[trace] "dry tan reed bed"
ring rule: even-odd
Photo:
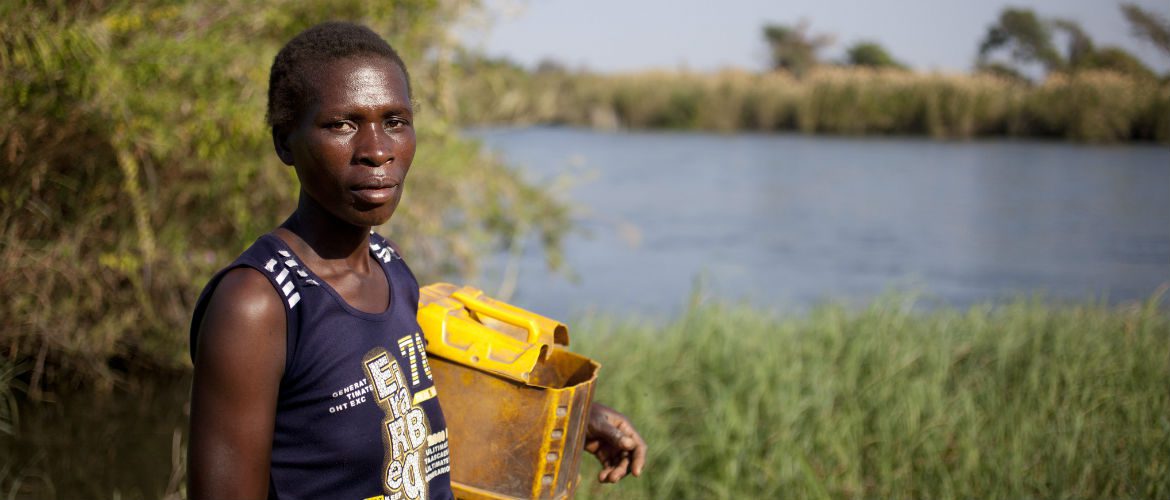
[[[843,68],[821,68],[800,81],[784,73],[761,74],[738,71],[703,73],[657,71],[606,76],[589,74],[545,73],[530,74],[506,69],[480,70],[457,80],[456,88],[463,120],[470,123],[561,123],[607,127],[696,129],[726,132],[741,130],[791,130],[806,133],[927,135],[939,138],[966,138],[988,136],[1058,137],[1080,142],[1110,143],[1135,140],[1170,143],[1170,84],[1105,72],[1083,72],[1073,75],[1056,75],[1035,86],[982,74],[968,75]]]

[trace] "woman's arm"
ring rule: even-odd
[[[260,272],[249,268],[238,268],[225,274],[211,297],[197,337],[190,421],[190,442],[188,452],[188,493],[191,500],[210,498],[264,499],[267,495],[272,441],[278,390],[285,363],[286,341],[285,311],[276,290]]]

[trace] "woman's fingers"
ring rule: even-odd
[[[615,457],[615,462],[605,466],[599,475],[599,481],[603,482],[616,483],[627,474],[630,461],[628,457],[623,453],[621,457]]]
[[[621,446],[632,453],[631,472],[636,477],[640,477],[643,468],[645,463],[645,459],[648,446],[640,435],[627,420],[622,420],[616,426],[623,435]]]

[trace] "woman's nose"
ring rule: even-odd
[[[359,164],[375,167],[382,165],[393,160],[393,154],[392,141],[379,124],[367,124],[360,127],[357,134],[355,156]]]

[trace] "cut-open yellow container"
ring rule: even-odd
[[[599,363],[564,349],[568,344],[568,330],[562,323],[487,297],[478,289],[437,282],[421,288],[418,320],[427,341],[428,358],[447,424],[453,488],[458,499],[570,498],[576,489],[589,411]]]

